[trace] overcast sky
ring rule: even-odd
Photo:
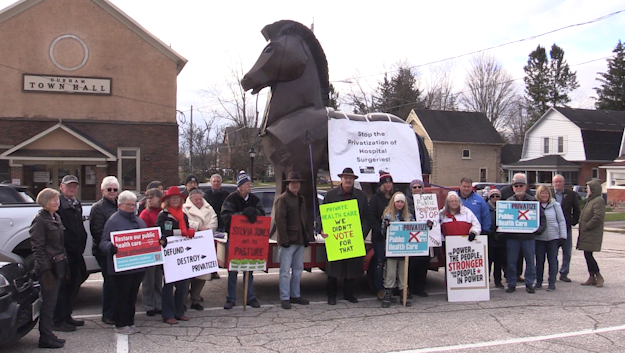
[[[331,81],[347,80],[356,75],[367,76],[373,85],[397,61],[406,61],[413,65],[421,65],[544,33],[563,27],[589,21],[625,9],[625,0],[517,1],[393,1],[264,1],[146,0],[109,0],[189,61],[178,77],[178,110],[187,111],[191,105],[206,113],[215,103],[201,91],[223,84],[229,66],[240,59],[245,70],[250,69],[266,43],[259,31],[266,25],[282,19],[291,19],[310,26],[314,18],[315,32],[327,56]],[[592,108],[596,73],[607,69],[605,60],[579,65],[585,62],[611,56],[618,39],[625,40],[625,11],[603,20],[562,30],[533,39],[489,50],[515,78],[522,79],[528,54],[540,44],[548,49],[555,42],[565,51],[565,58],[576,72],[581,87],[572,94],[572,107]],[[470,55],[453,61],[456,89],[464,89],[463,78]],[[428,75],[430,66],[426,65],[419,68],[424,80]],[[341,92],[348,90],[348,84],[336,82],[335,86]],[[0,9],[10,5],[13,0],[0,0]],[[518,91],[523,91],[523,80],[517,81]],[[265,100],[266,89],[261,92],[261,102]]]

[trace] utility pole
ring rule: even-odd
[[[190,150],[189,157],[190,173],[193,173],[193,107],[191,104],[190,117]]]

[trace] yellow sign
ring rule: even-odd
[[[328,261],[334,261],[364,256],[366,254],[358,207],[357,200],[344,201],[320,205],[320,211],[322,223],[324,231],[328,236],[325,240],[326,250]]]

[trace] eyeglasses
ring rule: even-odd
[[[127,207],[131,207],[134,208],[135,206],[135,204],[133,203],[122,203],[124,204],[120,204]]]
[[[525,186],[525,184],[514,184],[513,187],[518,188]]]
[[[490,196],[491,200],[493,198],[501,198],[501,196],[499,195],[494,194],[496,195],[492,195]]]
[[[116,192],[119,190],[116,188],[107,188],[106,190],[109,192]]]

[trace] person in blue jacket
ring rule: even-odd
[[[472,180],[467,177],[463,177],[460,182],[460,188],[459,192],[462,204],[473,212],[477,218],[483,230],[491,230],[491,219],[488,205],[482,196],[479,195],[474,192],[472,186]]]

